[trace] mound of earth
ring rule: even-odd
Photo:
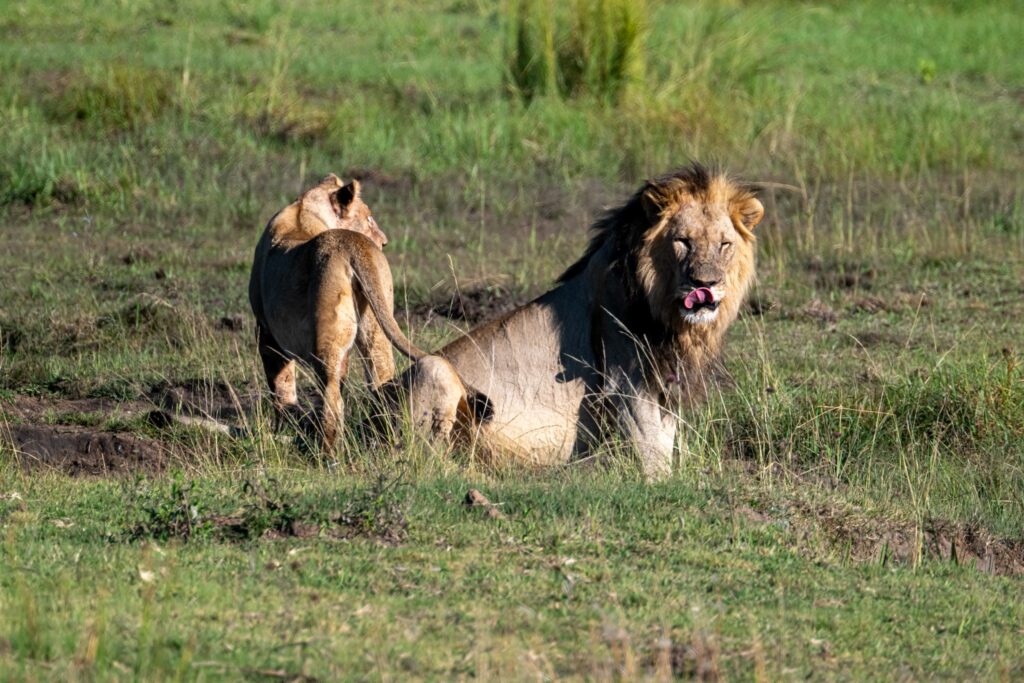
[[[131,421],[145,416],[147,423],[165,426],[154,421],[153,416],[172,414],[215,421],[236,422],[251,411],[259,396],[255,391],[237,390],[225,383],[201,380],[176,383],[161,383],[147,391],[148,398],[124,401],[107,398],[76,399],[56,397],[18,396],[0,405],[0,424],[6,423],[0,431],[0,448],[12,451],[19,466],[25,471],[58,470],[70,476],[114,476],[132,473],[157,473],[165,470],[175,453],[173,445],[117,429],[116,422]]]
[[[435,316],[461,322],[473,326],[497,318],[512,311],[527,301],[524,297],[516,297],[504,288],[492,284],[477,287],[462,289],[413,307],[411,311],[412,317],[430,322]]]
[[[167,449],[157,442],[127,434],[71,425],[17,424],[9,427],[10,440],[15,449],[21,467],[29,471],[52,468],[72,476],[89,475],[109,475],[140,471],[155,472],[163,470],[167,461]]]

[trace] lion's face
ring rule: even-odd
[[[670,327],[710,325],[718,321],[724,311],[731,322],[753,274],[754,255],[751,230],[761,219],[765,210],[757,199],[747,194],[736,196],[703,198],[690,196],[677,197],[670,207],[659,205],[654,213],[655,223],[647,233],[640,257],[640,275],[652,310],[660,315],[664,323]]]

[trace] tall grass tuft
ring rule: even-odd
[[[567,98],[589,95],[617,102],[632,87],[642,86],[645,80],[646,66],[644,41],[647,12],[645,0],[575,0],[563,6],[550,0],[511,0],[506,12],[509,31],[506,61],[508,89],[528,102],[540,95],[552,95]]]
[[[165,71],[141,67],[133,64],[115,63],[101,69],[69,73],[67,82],[61,85],[45,105],[49,114],[56,121],[94,121],[112,130],[134,130],[151,123],[176,104],[178,88],[175,79]]]

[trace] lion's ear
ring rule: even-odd
[[[762,220],[765,211],[763,205],[756,197],[749,196],[739,201],[734,203],[731,213],[735,225],[740,232],[749,235],[757,224]]]
[[[653,222],[659,216],[662,209],[660,202],[659,194],[655,186],[649,184],[642,193],[641,198],[641,205],[648,220]]]
[[[670,179],[662,182],[649,181],[643,190],[641,196],[641,204],[648,219],[653,224],[659,220],[666,209],[675,204],[680,203],[683,188],[675,181]]]
[[[343,218],[348,216],[353,204],[360,197],[360,185],[357,180],[353,180],[352,182],[341,187],[335,194],[335,199],[337,203],[336,208],[339,217]]]

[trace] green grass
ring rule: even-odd
[[[506,51],[506,78],[511,91],[528,102],[541,95],[569,97],[585,94],[618,103],[628,90],[644,84],[645,38],[647,16],[646,3],[641,0],[598,0],[594,2],[574,2],[565,7],[537,0],[518,0],[510,4],[506,17],[510,29]]]
[[[1017,47],[1024,24],[1016,2],[829,3],[650,2],[628,88],[600,85],[598,56],[578,85],[509,96],[517,2],[42,2],[26,0],[0,11],[0,514],[0,679],[21,680],[299,678],[623,678],[722,675],[729,678],[1019,678],[1022,589],[1024,499],[1024,379],[1020,320],[1024,315],[1023,60]],[[687,414],[676,476],[650,488],[630,470],[534,473],[486,470],[464,452],[434,456],[403,440],[395,450],[363,444],[357,432],[337,458],[312,459],[269,434],[268,404],[257,401],[239,439],[153,426],[139,410],[164,387],[226,386],[245,398],[264,390],[252,342],[246,287],[253,246],[268,217],[326,171],[363,176],[366,196],[387,235],[402,321],[420,346],[437,346],[463,324],[423,315],[458,291],[470,298],[481,289],[520,300],[542,291],[584,246],[586,224],[646,178],[692,159],[714,161],[765,186],[754,302],[730,332],[726,363],[733,381]],[[30,426],[141,437],[171,449],[170,474],[118,481],[20,471],[6,433]],[[470,486],[501,504],[505,520],[485,519],[460,505]],[[996,577],[971,567],[974,542],[1002,549]],[[557,41],[580,64],[613,43]],[[292,523],[321,525],[320,535],[273,538]],[[114,416],[97,408],[100,398],[126,402]],[[962,563],[933,547],[952,539]],[[381,494],[379,474],[402,484]],[[355,385],[348,406],[362,410]]]
[[[396,546],[367,537],[228,541],[199,534],[188,541],[123,541],[125,487],[107,482],[77,484],[46,478],[23,482],[24,509],[14,511],[2,555],[3,614],[8,642],[2,661],[12,676],[151,678],[173,677],[236,678],[257,669],[320,678],[416,678],[639,677],[658,671],[660,650],[668,650],[679,675],[706,666],[728,677],[798,678],[808,674],[868,679],[885,670],[913,677],[1015,677],[1019,670],[1020,585],[1016,579],[986,577],[952,564],[926,564],[916,569],[850,562],[812,540],[798,540],[796,519],[782,515],[770,522],[753,522],[736,512],[749,504],[749,492],[683,479],[653,486],[615,476],[512,478],[489,482],[487,492],[507,516],[495,521],[463,509],[459,499],[473,482],[456,475],[430,479],[391,494],[406,511],[409,536]],[[316,509],[328,509],[351,491],[346,479],[291,476],[283,487],[291,501],[312,496]],[[234,480],[207,476],[193,495],[229,510],[239,505],[241,486]],[[707,647],[703,655],[686,649],[696,642]]]

